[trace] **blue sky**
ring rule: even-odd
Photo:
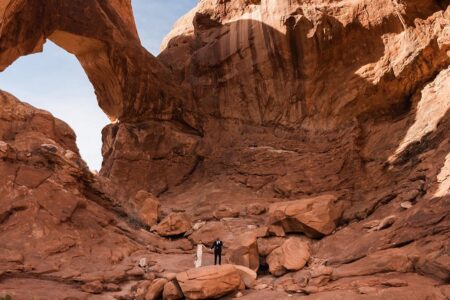
[[[36,107],[50,111],[55,116],[67,122],[77,134],[77,143],[83,157],[92,170],[99,170],[101,166],[101,129],[110,122],[99,107],[92,86],[76,58],[48,41],[44,48],[44,52],[23,57],[18,60],[6,70],[0,74],[0,88],[14,95],[21,100],[29,103]],[[159,54],[159,47],[164,37],[170,30],[177,19],[186,13],[196,5],[197,0],[132,0],[135,17],[142,44],[154,55]]]

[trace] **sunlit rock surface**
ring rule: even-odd
[[[103,167],[99,175],[91,174],[79,156],[74,134],[66,124],[2,91],[0,95],[0,290],[17,298],[86,299],[94,294],[121,298],[192,295],[240,296],[244,299],[275,299],[303,297],[307,299],[446,299],[450,296],[449,281],[450,196],[449,127],[450,10],[448,1],[365,1],[284,1],[204,0],[178,22],[163,43],[159,58],[152,57],[139,42],[129,1],[66,1],[11,0],[0,2],[0,69],[5,69],[21,56],[39,51],[47,38],[77,57],[96,90],[99,105],[114,122],[103,130]],[[257,280],[245,285],[230,266],[224,268],[233,276],[232,285],[209,272],[191,271],[198,244],[203,244],[203,266],[213,264],[213,256],[207,249],[217,237],[224,241],[223,262],[241,264],[259,272]],[[288,208],[291,200],[299,209],[274,223],[271,214],[279,204]],[[324,206],[313,200],[334,195]],[[138,194],[152,200],[145,207]],[[172,216],[181,216],[190,222],[176,222]],[[253,203],[261,207],[254,214]]]

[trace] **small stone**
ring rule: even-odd
[[[101,282],[99,281],[94,281],[85,284],[81,286],[81,289],[85,292],[93,294],[98,294],[102,293],[103,289],[103,286]]]
[[[199,222],[195,223],[192,227],[193,230],[195,231],[199,230],[202,226],[206,224],[206,223],[204,220],[203,222]]]
[[[255,286],[254,285],[254,290],[260,290],[267,289],[268,287],[268,285],[266,284],[259,284]]]
[[[263,205],[258,203],[251,203],[247,208],[247,213],[250,215],[260,215],[266,212],[267,208]]]
[[[397,216],[393,215],[392,215],[390,216],[389,216],[380,221],[380,224],[374,229],[377,231],[385,229],[393,225],[397,219]]]
[[[371,229],[376,227],[380,224],[380,220],[373,220],[371,221],[370,221],[364,224],[363,227],[366,229]]]
[[[404,202],[403,202],[400,204],[401,208],[405,209],[409,209],[413,207],[413,205],[410,201],[406,201]]]
[[[139,264],[139,267],[143,268],[147,267],[147,259],[145,258],[141,258],[139,261],[138,266]]]
[[[69,160],[73,161],[77,159],[77,154],[70,150],[66,150],[65,154],[64,155],[65,158]]]
[[[8,151],[9,145],[10,144],[5,143],[7,142],[1,141],[0,142],[0,152],[6,153]]]
[[[51,153],[57,153],[58,151],[58,147],[56,145],[50,144],[43,144],[39,147],[41,147],[41,149]]]

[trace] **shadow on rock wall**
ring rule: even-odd
[[[287,34],[256,20],[241,20],[223,25],[204,15],[194,17],[194,35],[174,37],[158,58],[174,71],[181,82],[193,87],[196,102],[192,104],[203,123],[204,138],[202,142],[208,146],[202,169],[210,180],[211,175],[228,177],[257,192],[269,196],[293,198],[324,192],[342,192],[347,200],[355,202],[345,219],[368,217],[383,201],[389,201],[397,196],[392,191],[399,182],[407,179],[412,173],[405,169],[386,172],[386,162],[401,142],[415,118],[415,108],[411,98],[436,77],[448,64],[448,55],[437,45],[436,37],[425,40],[414,55],[416,59],[394,73],[395,66],[382,65],[390,55],[397,55],[390,47],[412,42],[420,32],[421,28],[409,28],[405,33],[398,16],[392,15],[376,27],[368,29],[358,23],[345,26],[331,16],[323,15],[315,24],[304,17],[297,19],[289,17],[285,23]],[[171,64],[171,58],[182,57],[185,61]],[[385,36],[391,36],[391,41],[386,41]]]

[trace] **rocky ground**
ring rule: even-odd
[[[100,106],[114,122],[103,130],[103,166],[99,175],[91,172],[80,157],[72,129],[48,113],[20,101],[6,92],[0,92],[0,296],[10,295],[14,299],[295,299],[450,299],[450,135],[450,9],[448,1],[415,0],[347,1],[203,0],[175,25],[163,44],[160,56],[155,58],[141,46],[134,23],[130,1],[6,0],[0,3],[0,69],[5,69],[20,56],[40,51],[48,38],[77,57],[95,88]],[[204,254],[204,267],[192,270],[196,244],[203,243],[209,247],[217,236],[224,240],[224,266],[214,268],[212,253]]]

